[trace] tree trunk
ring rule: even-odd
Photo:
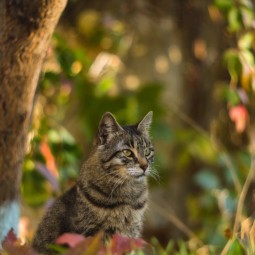
[[[19,216],[19,208],[18,204],[22,165],[26,149],[27,138],[33,107],[35,93],[38,81],[44,58],[46,54],[52,34],[60,16],[66,4],[66,0],[35,0],[31,1],[27,0],[20,1],[14,0],[0,0],[0,60],[0,161],[0,243],[12,227],[17,235],[17,228]]]

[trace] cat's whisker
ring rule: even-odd
[[[158,176],[159,178],[160,176],[158,172],[155,168],[151,167],[153,168],[150,168],[150,172]]]
[[[160,181],[161,178],[159,174],[156,170],[151,170],[150,172],[151,176],[156,178]]]
[[[120,185],[118,181],[114,184],[114,185],[109,195],[108,199],[112,200],[113,198],[113,194],[116,188]]]
[[[111,170],[111,171],[106,173],[102,175],[98,178],[94,179],[97,181],[101,181],[99,180],[105,179],[105,177],[112,175],[119,172],[117,168],[116,170]]]
[[[161,179],[159,174],[155,169],[151,168],[149,172],[149,175],[159,184],[161,184]]]
[[[120,187],[126,182],[126,178],[124,177],[123,179],[123,177],[118,181],[120,182],[116,182],[112,190],[111,191],[110,196],[109,194],[109,199],[112,199],[113,194],[115,190],[119,187]]]

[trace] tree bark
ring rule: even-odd
[[[60,16],[66,4],[66,0],[35,0],[31,1],[27,0],[20,1],[16,0],[0,0],[0,60],[0,158],[0,241],[3,239],[8,227],[6,224],[17,230],[17,222],[14,222],[6,216],[6,205],[14,201],[18,202],[21,177],[21,170],[26,148],[27,139],[33,107],[36,89],[44,58],[46,54],[52,34]],[[1,222],[4,219],[10,223]]]

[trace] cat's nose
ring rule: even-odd
[[[146,171],[148,167],[148,163],[142,163],[144,164],[140,164],[140,168],[145,172]]]

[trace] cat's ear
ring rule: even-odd
[[[111,140],[112,136],[113,138],[117,132],[122,131],[123,131],[123,129],[118,123],[115,118],[110,112],[106,112],[102,117],[100,123],[99,122],[98,135],[98,139],[100,144],[104,144],[110,140]]]
[[[139,131],[143,134],[147,136],[149,136],[149,131],[152,121],[153,113],[151,110],[137,125],[137,130]]]

